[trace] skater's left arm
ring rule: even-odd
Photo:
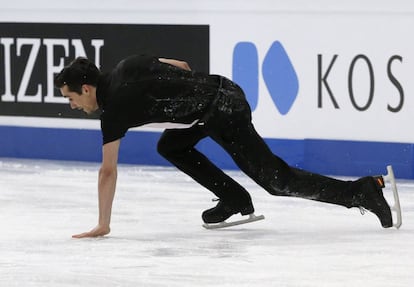
[[[161,62],[169,64],[180,68],[189,71],[191,71],[191,69],[188,63],[187,62],[173,59],[159,58],[158,60]]]

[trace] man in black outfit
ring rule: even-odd
[[[117,176],[117,164],[120,141],[129,128],[157,122],[169,122],[187,124],[185,129],[166,129],[158,142],[158,152],[177,167],[216,195],[219,199],[217,206],[203,212],[202,218],[205,223],[219,223],[238,213],[244,215],[253,214],[254,208],[249,193],[239,184],[218,168],[194,147],[203,138],[210,137],[226,150],[241,170],[272,195],[283,196],[294,196],[343,206],[364,208],[376,214],[384,228],[392,227],[393,222],[390,208],[382,194],[383,182],[382,177],[364,177],[354,181],[344,181],[308,172],[291,167],[280,158],[274,155],[256,131],[251,121],[251,110],[240,87],[225,77],[193,72],[184,61],[146,56],[132,56],[123,60],[109,73],[101,73],[93,63],[84,58],[78,58],[60,72],[55,79],[55,85],[70,102],[71,108],[82,110],[88,114],[101,109],[101,126],[103,137],[103,157],[99,175],[98,187],[99,193],[99,216],[98,225],[91,231],[72,236],[76,238],[102,236],[110,232],[110,220]]]

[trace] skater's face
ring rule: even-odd
[[[97,103],[96,96],[96,88],[90,85],[82,85],[82,93],[80,94],[76,92],[69,90],[67,85],[64,85],[60,90],[63,97],[69,99],[70,108],[84,111],[85,113],[90,114],[97,110],[99,108]]]

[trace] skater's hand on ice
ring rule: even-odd
[[[80,238],[97,237],[106,235],[110,233],[110,229],[109,226],[103,226],[99,225],[95,227],[95,228],[88,232],[86,232],[79,234],[73,235],[72,238]]]

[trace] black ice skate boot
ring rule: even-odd
[[[222,222],[227,219],[234,214],[241,213],[241,215],[248,215],[254,213],[254,208],[251,202],[247,203],[246,205],[240,206],[231,205],[222,200],[219,200],[218,204],[213,208],[206,210],[202,213],[202,218],[204,222],[209,224],[218,223]]]
[[[390,207],[384,197],[382,192],[382,188],[384,188],[384,179],[380,176],[373,177],[369,176],[370,177],[363,177],[352,183],[352,187],[357,193],[353,197],[353,205],[362,208],[366,209],[374,213],[380,220],[381,224],[384,228],[388,228],[393,226],[393,221]]]

